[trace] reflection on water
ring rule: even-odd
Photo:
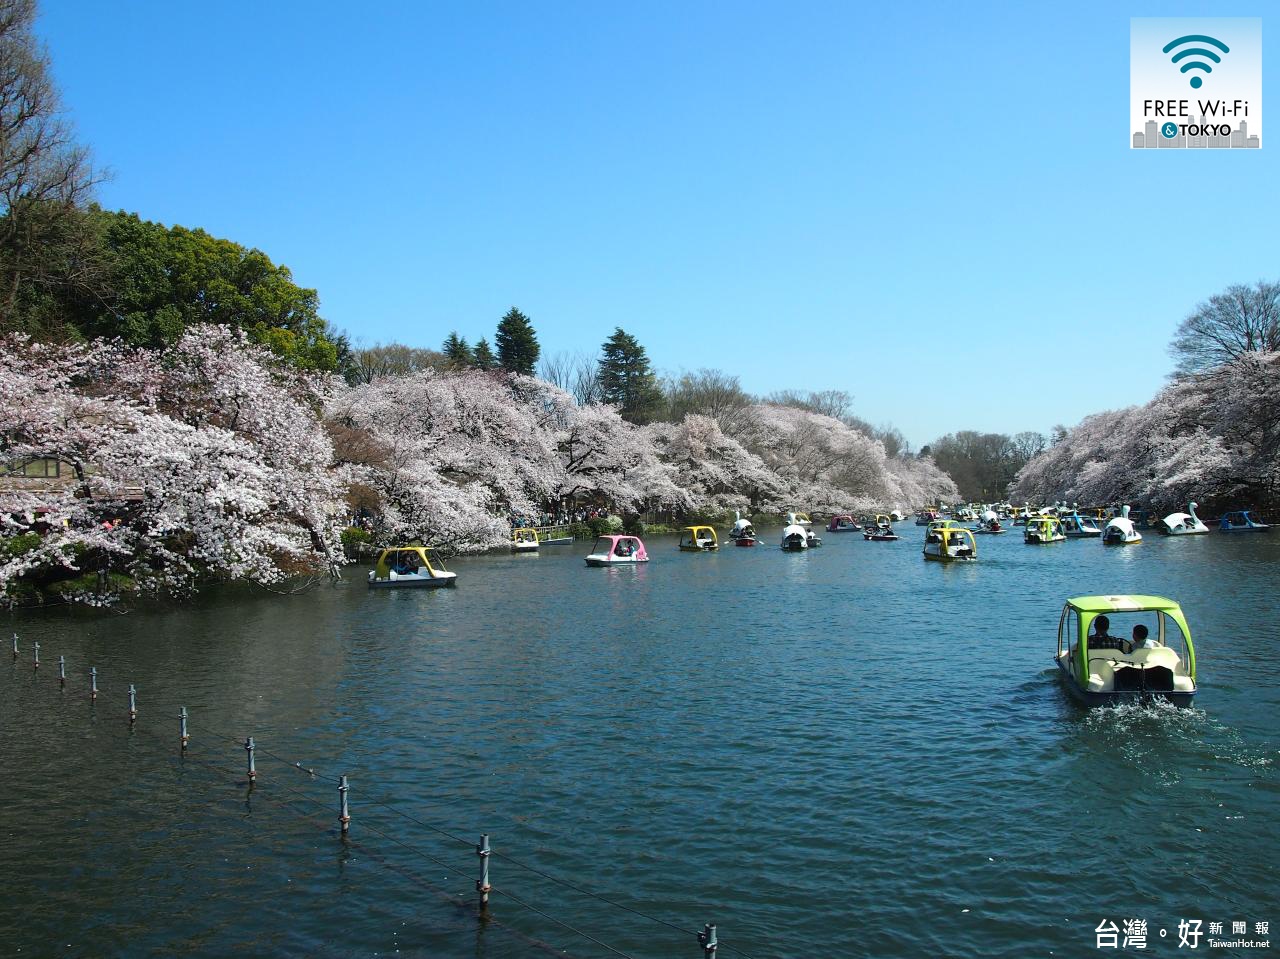
[[[23,773],[12,785],[5,859],[20,882],[0,906],[0,952],[85,954],[194,954],[511,956],[536,954],[538,941],[571,955],[598,955],[599,947],[495,894],[495,922],[479,934],[470,912],[478,833],[489,831],[499,852],[689,930],[716,920],[722,938],[754,956],[791,954],[802,941],[833,955],[1074,955],[1091,948],[1100,918],[1133,914],[1167,926],[1181,918],[1266,920],[1280,893],[1274,871],[1277,727],[1275,596],[1280,537],[1149,538],[1137,549],[1077,540],[1041,550],[1011,536],[981,538],[977,563],[937,565],[920,557],[922,531],[906,525],[899,543],[830,535],[820,549],[785,554],[770,530],[758,548],[683,555],[670,537],[651,541],[649,564],[593,570],[582,564],[587,545],[455,560],[456,590],[367,590],[357,568],[343,585],[289,598],[227,588],[187,606],[117,616],[51,611],[10,618],[24,638],[40,635],[46,661],[65,653],[76,681],[67,690],[18,663],[0,680],[6,767]],[[1061,604],[1067,596],[1126,592],[1165,594],[1181,601],[1194,631],[1202,681],[1197,708],[1179,711],[1160,702],[1087,712],[1064,694],[1052,663]],[[639,958],[687,954],[692,940],[495,857],[495,885]],[[335,774],[352,776],[353,843],[337,842]],[[245,802],[243,736],[287,761],[259,756],[260,782]],[[142,719],[130,735],[117,697],[126,682],[138,684]],[[175,747],[177,704],[191,707],[192,751],[182,762]],[[99,667],[105,698],[91,707],[82,695],[85,668]],[[1079,885],[1083,875],[1106,875],[1104,890]]]

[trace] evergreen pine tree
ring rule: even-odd
[[[533,376],[540,352],[535,332],[528,318],[513,306],[502,319],[497,327],[496,340],[498,360],[502,368],[507,371]]]
[[[641,424],[651,422],[662,414],[665,398],[644,349],[634,337],[619,328],[615,328],[615,332],[603,345],[599,368],[599,377],[603,402],[617,405],[623,418],[633,423]]]
[[[441,351],[447,359],[451,368],[462,369],[472,365],[474,361],[472,350],[465,338],[459,336],[456,331],[451,331],[442,346]]]
[[[484,371],[496,369],[498,365],[498,361],[491,348],[486,338],[482,337],[473,348],[473,364],[475,368]]]

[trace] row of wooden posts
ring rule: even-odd
[[[474,849],[480,864],[480,877],[475,883],[481,915],[487,913],[492,887],[490,881],[490,863],[492,851],[489,834],[482,834]],[[338,776],[339,835],[344,839],[348,836],[351,823],[348,776]],[[696,936],[705,958],[714,959],[718,949],[716,924],[707,923]],[[256,745],[254,737],[248,736],[243,744],[247,757],[247,776],[250,789],[255,785],[257,778],[255,755]],[[180,754],[185,757],[190,741],[187,706],[179,706],[178,714]],[[128,688],[128,701],[127,716],[130,726],[136,724],[138,715],[136,686],[131,683]],[[90,683],[90,699],[95,702],[99,696],[97,666],[91,666],[88,672]],[[58,658],[58,676],[60,688],[66,686],[66,658],[60,654]],[[40,643],[34,640],[32,647],[32,665],[37,671],[40,667]],[[19,637],[14,633],[12,641],[12,651],[15,662],[20,658]]]

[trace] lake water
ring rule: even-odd
[[[1279,533],[1175,538],[1110,549],[1093,540],[1025,547],[1020,533],[978,538],[979,562],[945,566],[921,560],[921,529],[903,523],[897,544],[827,533],[822,549],[791,555],[771,546],[682,555],[671,538],[653,538],[646,567],[587,569],[588,544],[455,560],[456,590],[371,592],[354,566],[343,583],[289,596],[226,587],[187,606],[119,615],[58,610],[10,615],[0,628],[20,634],[20,661],[0,646],[5,895],[0,898],[0,954],[30,956],[593,956],[613,954],[548,916],[633,957],[701,956],[692,931],[718,922],[722,956],[1031,956],[1095,954],[1095,929],[1103,920],[1146,919],[1148,956],[1178,954],[1178,921],[1236,922],[1280,921],[1277,751],[1280,747]],[[1083,710],[1061,690],[1052,661],[1062,600],[1077,594],[1148,592],[1180,600],[1195,633],[1201,685],[1196,709]],[[491,923],[473,915],[479,833],[493,835]],[[351,776],[351,842],[338,838],[336,775]],[[191,745],[186,761],[177,749],[177,705],[189,706]],[[256,737],[259,783],[246,789],[244,735]],[[128,683],[138,685],[140,719],[132,732],[122,717]],[[102,698],[89,704],[86,670],[97,665]],[[69,662],[66,691],[56,681],[59,654]],[[30,668],[30,644],[39,639],[42,668]],[[661,926],[592,895],[672,923]]]

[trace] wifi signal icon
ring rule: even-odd
[[[1229,48],[1219,40],[1205,35],[1187,35],[1174,40],[1163,47],[1163,52],[1167,54],[1175,48],[1187,43],[1202,43],[1214,46],[1224,54],[1229,52]],[[1212,50],[1201,47],[1195,47],[1179,50],[1171,59],[1174,64],[1191,57],[1204,57],[1216,63],[1221,63],[1221,57]],[[1193,59],[1180,66],[1180,72],[1185,73],[1192,70],[1201,70],[1207,74],[1212,72],[1212,67],[1208,63]],[[1203,77],[1194,74],[1188,81],[1193,89],[1199,89],[1203,83]]]

